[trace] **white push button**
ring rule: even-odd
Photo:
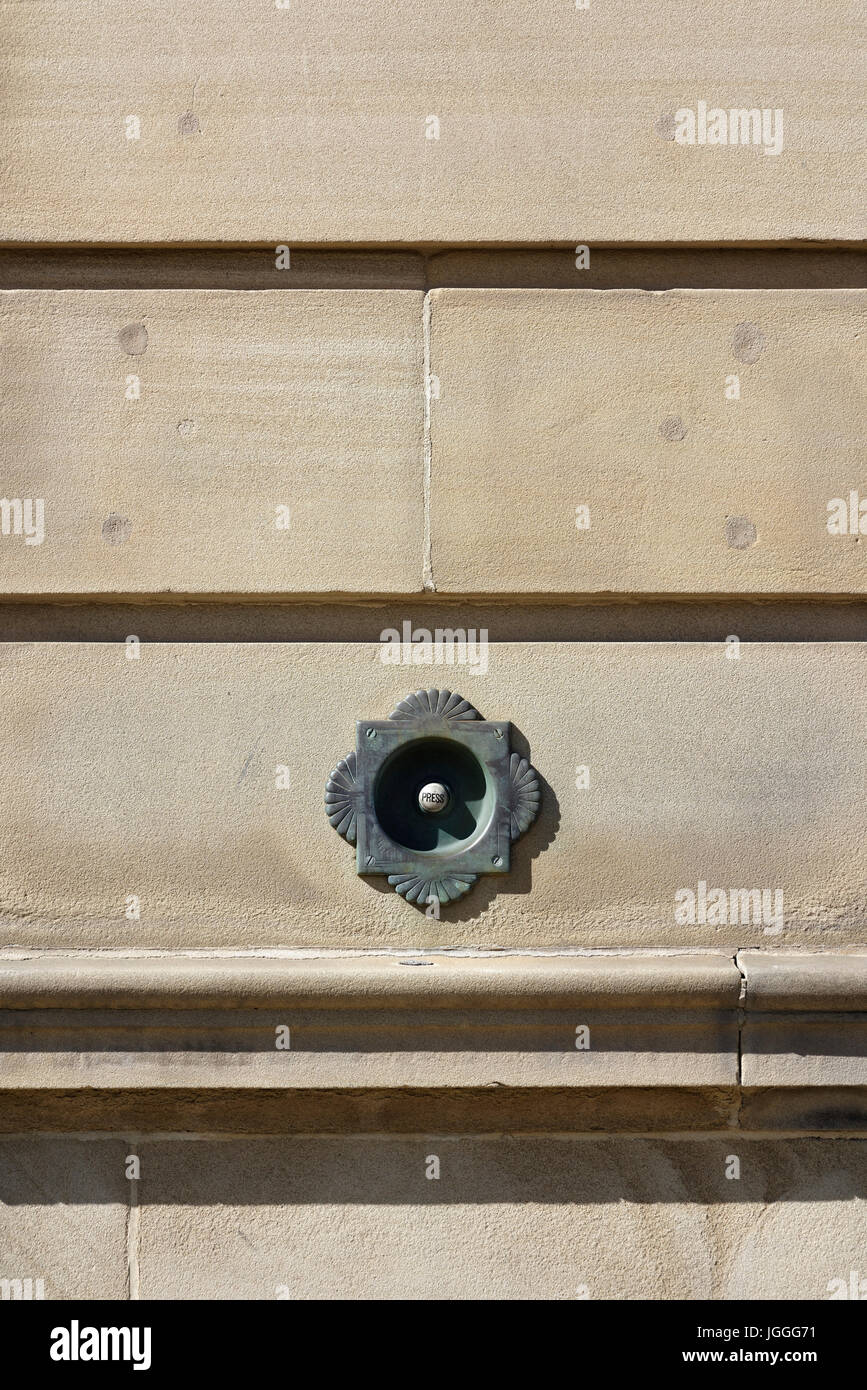
[[[418,794],[418,803],[421,810],[428,814],[440,814],[447,809],[451,801],[451,795],[448,789],[443,783],[431,782],[423,786]]]

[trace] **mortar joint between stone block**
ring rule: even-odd
[[[743,1032],[745,1024],[746,1012],[747,980],[746,974],[740,963],[739,958],[740,953],[743,948],[738,947],[733,955],[733,963],[740,977],[740,986],[737,1011],[737,1020],[736,1105],[736,1111],[733,1118],[735,1128],[740,1128],[744,1102],[743,1085]]]
[[[127,1277],[128,1297],[130,1301],[140,1301],[140,1226],[139,1179],[126,1178],[129,1188],[126,1225]],[[140,1154],[141,1143],[140,1137],[132,1135],[127,1137],[128,1153]]]
[[[431,511],[431,478],[432,458],[431,435],[431,299],[429,290],[424,294],[423,307],[423,363],[424,383],[423,470],[423,497],[424,519],[423,550],[423,589],[428,592],[436,592],[432,566]]]

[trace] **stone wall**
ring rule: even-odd
[[[79,0],[74,26],[50,22],[43,3],[7,4],[0,19],[7,61],[0,138],[7,196],[0,216],[0,755],[0,1296],[18,1299],[822,1299],[866,1295],[867,985],[864,372],[864,168],[858,152],[860,8],[853,1],[651,7],[622,0],[394,3]],[[382,719],[416,688],[459,690],[539,771],[542,806],[503,874],[484,875],[461,900],[415,906],[357,863],[324,814],[325,779],[354,745],[357,719]]]

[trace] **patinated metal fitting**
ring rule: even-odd
[[[508,721],[486,721],[469,702],[449,690],[420,690],[401,701],[387,720],[363,720],[356,723],[356,748],[335,766],[326,785],[325,806],[330,824],[356,848],[359,875],[387,874],[389,883],[407,900],[424,906],[434,898],[443,904],[461,898],[483,873],[502,874],[509,871],[511,844],[533,823],[540,805],[540,778],[528,761],[510,749],[511,726]]]

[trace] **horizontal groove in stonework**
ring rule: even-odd
[[[867,640],[867,600],[848,597],[780,598],[643,598],[632,601],[529,595],[491,599],[421,594],[337,599],[184,596],[126,599],[111,595],[0,598],[0,642],[124,642],[132,633],[145,643],[266,643],[271,642],[380,643],[386,630],[406,631],[465,630],[468,639],[496,642],[722,642],[733,633],[746,642],[858,642]]]
[[[735,1123],[738,1100],[735,1088],[623,1088],[578,1090],[567,1088],[503,1088],[497,1086],[439,1091],[422,1088],[311,1091],[226,1089],[204,1091],[188,1087],[147,1090],[0,1091],[0,1134],[55,1133],[106,1133],[243,1135],[261,1137],[284,1134],[492,1135],[523,1133],[587,1135],[713,1132],[729,1132]]]
[[[836,1141],[863,1140],[867,1122],[864,1086],[828,1090],[820,1086],[782,1094],[772,1089],[739,1092],[733,1087],[508,1088],[493,1086],[442,1090],[419,1088],[351,1090],[219,1089],[205,1091],[189,1087],[134,1090],[0,1091],[0,1135],[28,1138],[36,1134],[74,1133],[87,1138],[109,1134],[146,1134],[152,1138],[225,1138],[237,1135],[266,1140],[269,1136],[367,1134],[385,1137],[442,1134],[497,1136],[531,1134],[593,1139],[607,1134],[636,1138],[659,1133],[671,1138],[724,1138],[736,1131],[739,1141],[816,1136]],[[813,1189],[810,1196],[821,1199],[822,1191]]]
[[[861,247],[818,244],[805,248],[711,247],[685,246],[590,247],[590,265],[579,270],[574,248],[402,248],[391,246],[340,249],[290,248],[290,268],[277,270],[274,248],[52,248],[0,249],[0,289],[317,289],[546,288],[667,290],[672,288],[749,289],[857,288],[867,286],[867,260]]]

